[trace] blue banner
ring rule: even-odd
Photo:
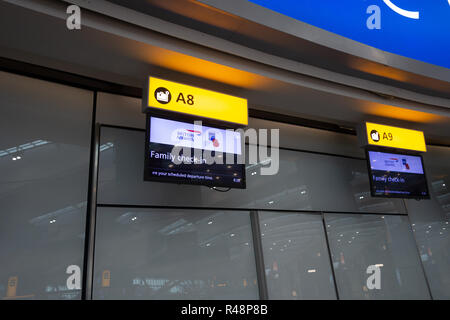
[[[317,0],[248,0],[251,2],[298,20],[328,31],[362,43],[385,51],[450,69],[450,0],[349,0],[345,1],[327,0],[323,1]]]

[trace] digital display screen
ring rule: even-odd
[[[429,198],[429,193],[423,165],[422,157],[402,154],[398,154],[374,151],[368,151],[369,172],[372,196],[396,197],[401,198]]]
[[[184,122],[148,115],[147,122],[144,180],[176,183],[205,185],[212,187],[245,188],[245,164],[241,161],[243,153],[242,148],[241,133],[235,131],[195,124],[194,122]]]

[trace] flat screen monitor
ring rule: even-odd
[[[429,193],[422,157],[417,155],[410,155],[394,153],[390,153],[375,151],[367,151],[367,155],[369,171],[369,176],[372,196],[383,197],[410,198],[429,198]]]
[[[144,180],[149,181],[169,182],[173,183],[205,185],[211,187],[240,188],[244,189],[246,185],[245,174],[245,165],[241,160],[243,155],[241,133],[237,131],[208,126],[203,123],[199,126],[193,122],[178,121],[164,117],[147,115],[145,154]]]

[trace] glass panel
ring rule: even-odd
[[[407,216],[340,214],[326,214],[325,218],[337,285],[340,299],[430,299],[425,278]],[[373,271],[368,266],[375,266]],[[380,272],[378,276],[377,268]]]
[[[0,187],[0,297],[10,299],[79,299],[84,245],[84,237],[87,194],[92,106],[93,97],[91,92],[43,81],[1,72],[0,79]],[[67,281],[70,276],[70,284],[67,288]]]
[[[94,299],[258,299],[258,290],[256,278],[255,263],[249,212],[203,211],[162,209],[98,208],[96,238]]]
[[[305,214],[273,212],[260,212],[260,225],[266,271],[266,276],[270,299],[290,299],[294,300],[307,299],[336,299],[330,263],[321,214]]]
[[[100,154],[99,188],[98,203],[109,204],[132,204],[217,207],[255,209],[270,209],[321,210],[353,212],[404,212],[403,201],[396,199],[370,198],[366,161],[362,160],[285,150],[280,150],[280,161],[279,172],[272,176],[260,176],[259,165],[246,165],[247,190],[232,189],[228,192],[218,192],[202,186],[182,185],[143,181],[145,131],[130,130],[102,127],[101,138],[102,147],[109,144],[113,146]]]
[[[434,299],[450,299],[450,227],[449,223],[450,219],[450,148],[440,147],[432,147],[428,146],[428,151],[424,155],[424,159],[431,196],[431,200],[424,200],[420,201],[412,200],[407,200],[407,206],[415,237],[418,244],[422,260]]]
[[[96,121],[99,123],[145,129],[146,121],[146,115],[142,111],[142,99],[140,99],[114,94],[99,92],[97,96],[96,117]]]

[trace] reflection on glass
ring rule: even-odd
[[[343,214],[326,214],[325,219],[337,284],[340,299],[430,299],[429,294],[412,233],[406,216]],[[380,269],[380,289],[372,287],[375,282],[373,267],[369,266],[374,266]],[[368,268],[373,271],[368,273]]]
[[[70,265],[82,266],[84,235],[84,222],[86,211],[87,179],[89,152],[89,142],[87,138],[85,148],[58,143],[42,144],[40,148],[27,148],[22,151],[19,161],[6,157],[0,158],[0,212],[4,213],[0,216],[0,257],[2,261],[0,271],[0,298],[9,299],[81,299],[81,289],[67,289],[67,280],[70,275],[66,271]]]
[[[109,149],[114,147],[114,144],[111,142],[107,142],[107,143],[100,145],[99,148],[100,152],[102,152]]]
[[[330,263],[321,215],[274,212],[260,212],[260,228],[263,235],[262,240],[267,281],[269,293],[269,299],[289,299],[293,300],[308,299],[336,299]]]
[[[249,212],[204,211],[159,209],[141,210],[110,208],[99,208],[97,214],[94,299],[258,299],[258,293]]]

